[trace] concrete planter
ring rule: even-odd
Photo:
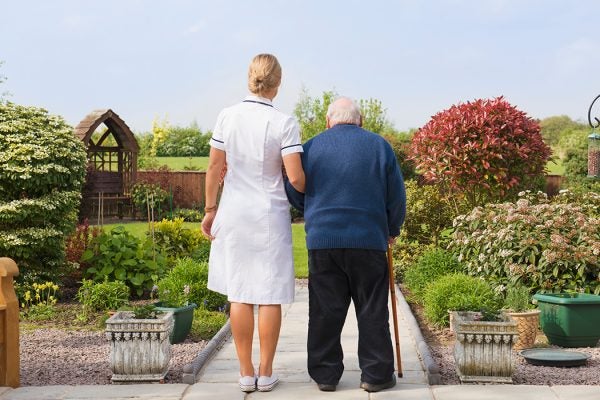
[[[173,327],[173,312],[160,313],[157,319],[135,319],[132,312],[122,311],[116,313],[106,321],[106,336],[110,343],[111,350],[110,357],[110,366],[113,374],[111,380],[117,382],[163,381],[168,371],[168,367],[171,356],[171,351],[169,337]]]
[[[513,345],[518,339],[517,323],[508,315],[503,315],[501,322],[481,321],[475,320],[480,313],[474,312],[459,312],[452,312],[452,328],[456,336],[454,351],[457,372],[461,382],[481,382],[512,383],[512,376],[514,369],[514,362],[512,352]]]

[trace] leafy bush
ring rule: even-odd
[[[412,133],[387,133],[381,136],[389,143],[393,150],[402,173],[404,180],[415,179],[417,176],[413,162],[408,159],[409,146],[411,141]]]
[[[82,304],[84,310],[91,311],[101,311],[116,310],[129,303],[129,288],[123,281],[114,281],[110,282],[107,280],[97,283],[91,280],[84,279],[76,297],[78,301]]]
[[[415,264],[405,272],[404,282],[410,291],[414,301],[422,304],[426,286],[436,280],[440,277],[452,273],[461,272],[462,266],[453,255],[442,249],[436,248],[427,251],[419,257]]]
[[[142,182],[138,182],[132,186],[131,193],[132,200],[137,210],[142,215],[148,215],[148,209],[153,210],[155,218],[160,218],[163,209],[169,194],[157,184]]]
[[[572,290],[600,293],[600,282],[597,278],[600,271],[600,218],[589,215],[586,208],[576,204],[551,203],[541,196],[536,200],[540,204],[532,204],[529,199],[523,198],[514,203],[492,204],[475,208],[470,214],[457,217],[454,224],[455,230],[450,248],[465,265],[469,274],[483,277],[494,284],[507,286],[518,283],[526,286],[535,291],[551,291],[558,292]]]
[[[157,280],[163,273],[166,262],[165,257],[159,252],[154,251],[151,241],[141,241],[125,230],[124,226],[117,226],[108,233],[103,233],[92,242],[92,248],[88,248],[83,255],[82,260],[92,266],[85,271],[85,276],[97,282],[110,281],[123,281],[140,297],[145,290],[151,289],[153,281]]]
[[[156,156],[180,157],[209,156],[210,147],[209,142],[212,135],[210,132],[203,134],[197,125],[193,124],[188,127],[182,127],[176,126],[168,128],[168,133],[162,142],[156,148]]]
[[[88,248],[93,240],[102,233],[102,228],[95,226],[90,227],[88,219],[85,219],[82,224],[78,224],[75,230],[66,240],[65,246],[66,248],[66,261],[74,263],[79,263],[85,250]]]
[[[194,309],[194,316],[190,333],[191,337],[195,340],[209,340],[224,326],[227,321],[227,316],[225,313],[218,311],[210,311],[202,308]]]
[[[172,220],[164,219],[153,224],[154,234],[150,230],[147,234],[148,238],[153,239],[156,246],[161,252],[169,257],[174,258],[188,257],[194,255],[196,250],[207,242],[210,247],[210,241],[204,237],[199,229],[194,230],[184,227],[182,218],[176,218]]]
[[[203,218],[203,213],[195,209],[176,208],[173,212],[172,219],[180,218],[187,222],[201,222]]]
[[[198,262],[189,258],[183,258],[178,260],[174,268],[168,272],[166,276],[157,283],[158,289],[158,298],[166,307],[180,307],[188,303],[194,303],[209,310],[217,310],[223,307],[227,302],[226,296],[212,291],[207,288],[208,274],[208,264],[205,262]]]
[[[531,188],[538,178],[544,174],[546,164],[551,152],[549,147],[543,142],[538,123],[511,105],[501,97],[489,100],[478,100],[454,106],[437,114],[423,127],[417,131],[413,137],[410,150],[410,157],[415,163],[418,171],[422,173],[426,181],[442,185],[458,212],[460,203],[466,204],[469,208],[515,195],[518,191]]]
[[[64,264],[65,250],[64,241],[75,225],[85,175],[86,151],[81,141],[74,137],[72,129],[61,117],[49,115],[45,109],[21,106],[8,102],[1,102],[0,107],[0,254],[8,255],[16,261],[22,273],[29,269],[37,271],[53,270]]]
[[[417,241],[418,243],[439,245],[442,240],[442,232],[452,227],[453,218],[457,216],[456,212],[449,204],[445,197],[440,191],[439,185],[420,185],[414,180],[409,180],[405,182],[407,202],[406,207],[406,218],[402,228],[402,232],[406,237],[408,241]]]
[[[392,250],[395,278],[397,282],[403,282],[406,271],[412,268],[418,258],[425,252],[434,248],[434,245],[423,245],[415,241],[409,242],[404,239],[401,234],[400,239],[393,245]]]
[[[501,309],[502,303],[499,297],[488,283],[481,279],[463,274],[450,274],[441,277],[426,288],[424,299],[424,316],[434,325],[440,327],[447,327],[449,324],[449,316],[448,311],[485,311],[486,314],[496,314]]]

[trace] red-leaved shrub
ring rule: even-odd
[[[426,181],[442,185],[453,200],[466,206],[471,207],[512,196],[522,189],[531,188],[533,183],[545,173],[545,165],[551,154],[550,148],[543,142],[538,123],[510,104],[502,96],[494,99],[481,99],[456,105],[435,115],[426,125],[417,131],[413,137],[408,155]]]

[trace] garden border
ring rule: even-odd
[[[184,384],[195,384],[199,373],[207,363],[229,337],[231,332],[230,321],[229,318],[226,323],[222,327],[213,337],[209,342],[200,352],[197,356],[191,363],[187,364],[183,367],[183,373],[182,380]]]
[[[400,289],[398,284],[394,284],[395,288],[397,302],[403,315],[406,320],[407,325],[416,343],[416,349],[423,365],[427,380],[429,385],[438,385],[442,384],[439,368],[432,356],[429,348],[423,336],[420,328],[409,306]]]

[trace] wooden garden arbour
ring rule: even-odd
[[[92,216],[96,209],[96,205],[102,205],[98,215],[106,213],[111,214],[118,208],[118,213],[122,215],[122,206],[130,203],[130,188],[136,182],[137,168],[137,155],[139,151],[139,146],[133,133],[123,120],[111,109],[103,109],[91,112],[75,127],[74,134],[81,139],[87,149],[88,165],[86,180],[83,193],[82,216]],[[92,137],[101,124],[105,124],[106,130],[98,137]],[[107,140],[111,135],[114,139],[116,146]]]

